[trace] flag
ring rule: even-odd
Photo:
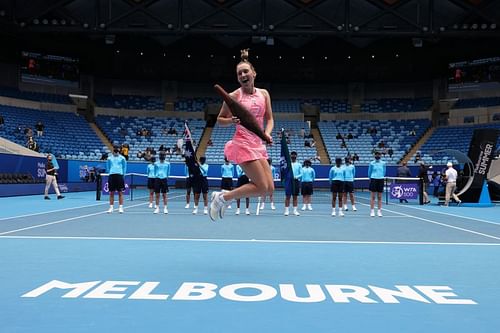
[[[281,145],[280,164],[280,168],[281,182],[285,189],[285,193],[288,195],[292,194],[294,189],[294,180],[293,171],[291,163],[291,160],[289,152],[285,134],[284,129],[281,129]]]
[[[185,129],[184,134],[186,143],[185,144],[185,152],[184,150],[185,163],[187,167],[189,172],[189,176],[192,177],[201,176],[201,171],[198,163],[196,157],[195,150],[193,146],[191,135],[187,122],[185,122]]]

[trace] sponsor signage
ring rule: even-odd
[[[393,199],[418,199],[419,189],[419,185],[416,183],[405,183],[397,184],[399,183],[394,183],[390,185],[390,198]]]

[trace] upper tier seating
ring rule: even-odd
[[[12,98],[51,103],[60,104],[72,104],[72,100],[70,99],[68,95],[61,95],[48,93],[38,92],[20,91],[19,89],[10,87],[0,87],[0,96],[10,97]]]
[[[361,112],[378,113],[384,113],[407,112],[411,112],[426,111],[431,108],[433,103],[431,98],[392,98],[388,99],[378,99],[366,100],[362,103],[361,108]]]
[[[481,98],[461,99],[460,99],[454,104],[453,109],[470,108],[487,107],[500,105],[500,97],[485,97]]]
[[[117,95],[104,95],[100,94],[96,95],[95,99],[96,105],[102,107],[123,109],[156,110],[164,110],[164,103],[160,97],[148,96]]]

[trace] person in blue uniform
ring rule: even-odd
[[[113,153],[108,157],[107,162],[107,172],[109,175],[108,179],[109,199],[110,207],[107,212],[112,213],[114,209],[114,193],[118,191],[119,201],[119,206],[118,210],[120,214],[124,212],[123,205],[123,193],[125,189],[125,185],[124,176],[126,172],[127,164],[126,160],[120,153],[120,146],[113,146]]]

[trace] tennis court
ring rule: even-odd
[[[184,191],[174,189],[169,194],[169,214],[153,214],[146,200],[126,201],[124,214],[106,214],[107,201],[95,201],[95,193],[69,193],[64,200],[43,201],[43,196],[1,198],[0,227],[1,332],[110,332],[378,332],[495,332],[500,326],[500,290],[497,279],[500,274],[500,228],[499,207],[479,208],[391,203],[383,208],[384,217],[369,217],[368,196],[366,192],[358,193],[358,212],[347,211],[344,218],[330,216],[331,208],[327,200],[313,201],[314,211],[301,211],[301,216],[284,216],[282,202],[277,199],[277,211],[267,207],[255,216],[255,201],[251,202],[251,215],[234,216],[234,209],[226,211],[225,218],[214,223],[205,214],[194,215],[184,207]]]

